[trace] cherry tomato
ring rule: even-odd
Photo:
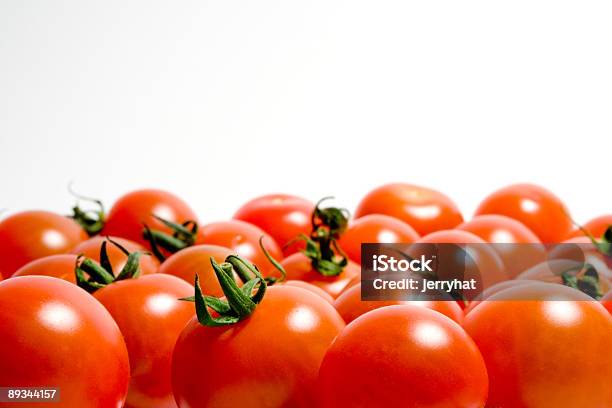
[[[289,280],[281,283],[286,286],[297,287],[304,289],[316,294],[321,297],[327,301],[331,304],[333,304],[334,300],[331,295],[324,290],[317,286],[303,281],[297,280]]]
[[[69,282],[76,283],[75,270],[77,255],[67,254],[62,254],[58,255],[52,255],[37,259],[26,264],[16,271],[13,276],[23,276],[38,275],[55,277]]]
[[[612,214],[608,214],[597,217],[589,221],[585,224],[582,227],[588,232],[596,239],[601,238],[609,227],[612,226]],[[572,238],[577,237],[584,236],[584,232],[579,229],[574,229],[567,238]]]
[[[186,203],[176,196],[166,191],[150,189],[132,191],[118,199],[108,213],[101,235],[122,237],[131,240],[149,248],[149,243],[143,237],[144,223],[152,229],[168,233],[173,233],[171,229],[152,216],[155,215],[170,222],[181,223],[188,221],[197,221],[196,215]]]
[[[601,302],[604,307],[612,314],[612,291],[611,291],[601,299]]]
[[[200,283],[205,294],[215,296],[223,296],[222,291],[210,262],[211,256],[219,263],[223,262],[228,255],[232,255],[233,251],[228,248],[212,245],[196,245],[180,251],[169,257],[160,267],[159,272],[176,276],[193,285],[195,278],[195,274],[198,273],[200,278]]]
[[[361,271],[361,267],[350,260],[348,264],[338,276],[324,276],[315,270],[312,266],[311,260],[302,253],[296,253],[284,259],[281,263],[286,272],[288,280],[299,280],[304,281],[319,287],[335,298],[341,293],[352,279],[360,275]]]
[[[245,221],[257,226],[268,233],[283,249],[284,255],[287,256],[296,252],[301,248],[301,243],[285,247],[288,243],[301,234],[310,234],[311,228],[311,216],[315,207],[314,203],[302,198],[294,196],[281,194],[273,194],[259,197],[252,200],[243,205],[235,214],[234,218],[240,220]]]
[[[573,229],[572,223],[568,211],[559,198],[549,191],[539,186],[528,184],[515,184],[496,191],[483,200],[476,211],[476,215],[493,214],[504,215],[520,221],[538,236],[543,243],[558,243],[565,239]]]
[[[264,236],[263,243],[266,249],[274,259],[281,259],[283,255],[281,249],[274,239],[258,227],[250,223],[238,220],[232,220],[228,221],[211,223],[200,227],[198,231],[197,243],[222,246],[231,249],[234,253],[247,259],[256,264],[265,277],[271,272],[276,270],[267,258],[261,249],[259,243],[260,237]]]
[[[165,274],[153,274],[134,279],[128,279],[115,282],[95,292],[93,296],[104,305],[118,324],[126,343],[130,361],[131,377],[126,406],[134,408],[162,408],[175,406],[171,386],[171,358],[173,349],[179,334],[194,314],[193,304],[178,299],[193,295],[193,287],[179,278]]]
[[[12,387],[56,387],[60,389],[60,401],[49,405],[56,407],[94,407],[99,408],[122,407],[127,393],[129,381],[129,361],[125,343],[117,325],[105,308],[86,292],[74,285],[60,279],[44,276],[24,276],[9,279],[0,283],[0,325],[2,332],[0,339],[0,385]],[[5,403],[3,407],[24,407],[23,403]]]
[[[612,407],[612,355],[609,351],[609,339],[612,334],[612,318],[600,304],[577,290],[560,285],[540,283],[510,288],[499,292],[474,308],[465,318],[464,327],[477,344],[485,360],[490,380],[488,407]]]
[[[413,305],[427,308],[443,314],[460,324],[463,318],[463,312],[457,303],[453,301],[416,300],[412,301],[391,300],[385,301],[361,301],[361,284],[357,284],[343,292],[334,302],[334,306],[343,318],[347,324],[351,322],[360,316],[370,311],[383,307],[394,305]]]
[[[500,215],[481,215],[473,218],[473,219],[458,226],[457,229],[473,233],[488,242],[494,244],[493,247],[501,258],[508,274],[510,278],[516,276],[530,267],[546,260],[546,249],[541,243],[538,237],[522,223],[514,219]]]
[[[174,394],[179,407],[312,407],[316,405],[316,383],[318,370],[323,356],[336,336],[344,326],[344,322],[331,305],[320,297],[304,289],[284,285],[269,287],[264,298],[250,317],[230,326],[204,327],[194,318],[181,333],[174,350],[172,369],[172,377]]]
[[[322,407],[360,406],[369,407],[484,407],[487,394],[487,374],[482,357],[474,343],[457,323],[437,312],[418,306],[401,305],[385,307],[371,311],[357,318],[342,331],[327,352],[321,365],[319,381]]]
[[[0,274],[5,278],[10,277],[18,268],[35,259],[50,255],[68,252],[74,246],[88,237],[85,231],[75,222],[71,219],[54,213],[43,211],[26,211],[9,216],[0,222]]]
[[[355,219],[368,214],[385,214],[399,219],[409,224],[421,235],[425,235],[435,231],[453,228],[462,222],[463,218],[456,204],[448,197],[440,192],[423,187],[402,183],[395,183],[382,186],[368,193],[360,202],[355,212]]]
[[[70,251],[71,254],[83,255],[100,263],[100,251],[102,244],[107,237],[97,236],[89,239],[79,244]],[[107,253],[114,272],[119,272],[124,267],[128,257],[118,247],[107,241]],[[140,263],[141,274],[149,274],[156,273],[159,268],[159,261],[153,256],[143,254],[140,259]],[[117,237],[109,237],[114,241],[130,252],[143,251],[147,251],[143,246],[135,242],[125,239]]]
[[[361,243],[413,243],[419,239],[419,235],[411,226],[400,220],[390,216],[378,214],[370,214],[356,219],[352,221],[347,229],[341,236],[339,243],[340,247],[348,256],[352,261],[361,264]]]

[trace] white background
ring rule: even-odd
[[[529,181],[545,185],[564,199],[580,221],[610,211],[610,163],[612,156],[612,4],[608,1],[303,1],[48,1],[0,0],[0,208],[16,209],[45,208],[65,212],[74,203],[65,188],[71,179],[82,193],[97,196],[108,202],[130,189],[153,186],[173,190],[191,203],[204,222],[228,217],[244,200],[267,192],[289,192],[313,199],[332,194],[350,210],[369,189],[388,181],[405,181],[440,189],[456,200],[468,217],[485,194],[510,182]]]

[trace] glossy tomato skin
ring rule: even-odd
[[[300,288],[285,286],[273,286],[268,289],[264,298],[250,317],[234,325],[219,327],[203,327],[194,318],[179,336],[173,355],[172,379],[175,398],[180,408],[195,407],[315,407],[317,374],[323,356],[335,337],[344,328],[344,322],[331,305],[315,294]]]
[[[54,277],[76,284],[75,268],[77,259],[77,255],[67,254],[60,254],[43,257],[30,262],[18,269],[13,276],[28,276],[32,275],[49,276]]]
[[[79,255],[81,254],[100,263],[100,248],[107,237],[97,236],[84,241],[73,248],[70,253]],[[125,265],[128,257],[118,248],[110,242],[107,242],[107,253],[115,274],[119,273]],[[140,264],[141,274],[149,274],[156,273],[159,268],[159,261],[152,255],[143,253],[140,258]],[[147,251],[143,246],[133,241],[127,239],[116,237],[109,237],[130,252],[142,251],[143,252]]]
[[[482,352],[489,373],[490,385],[488,405],[495,407],[607,407],[612,406],[612,356],[609,351],[609,340],[612,333],[612,318],[600,304],[575,289],[555,284],[538,283],[510,288],[497,293],[481,303],[468,313],[464,321],[464,327]]]
[[[0,273],[4,278],[8,278],[20,267],[33,260],[50,255],[65,253],[77,244],[87,238],[85,231],[73,220],[61,215],[45,211],[25,211],[9,216],[0,222]]]
[[[2,332],[0,339],[0,385],[14,387],[59,387],[61,401],[50,405],[57,407],[92,407],[99,408],[122,407],[127,393],[130,369],[126,347],[118,327],[104,307],[86,292],[74,285],[60,279],[43,276],[25,276],[8,279],[0,284],[0,325]],[[3,407],[24,407],[23,403],[3,403]],[[47,406],[51,404],[26,404],[30,406]]]
[[[289,242],[301,234],[309,235],[311,231],[311,216],[314,210],[315,206],[311,201],[295,196],[283,194],[272,194],[256,198],[246,203],[235,213],[234,218],[240,220],[245,221],[257,226],[268,233],[282,248],[285,256],[299,251],[300,245],[292,245],[285,247]]]
[[[594,238],[601,238],[609,227],[612,226],[612,214],[608,214],[597,217],[589,221],[585,224],[582,227],[591,234]],[[584,236],[584,232],[579,229],[574,229],[567,238],[572,238],[577,237]]]
[[[318,286],[310,283],[299,280],[288,280],[283,282],[280,284],[287,286],[296,287],[304,289],[316,294],[331,304],[335,303],[334,302],[334,298],[327,292]]]
[[[473,342],[457,323],[439,313],[419,306],[400,305],[380,308],[362,315],[346,326],[325,355],[320,371],[319,383],[321,396],[321,407],[338,407],[342,406],[371,407],[484,407],[487,394],[487,374],[482,357]]]
[[[489,214],[477,216],[470,220],[458,226],[456,229],[469,232],[478,236],[487,242],[494,244],[493,247],[501,258],[508,274],[510,278],[516,276],[522,272],[535,265],[546,260],[546,249],[536,234],[519,221],[502,215]]]
[[[341,274],[337,276],[331,276],[327,277],[322,275],[313,268],[310,259],[301,253],[296,253],[284,259],[281,264],[285,270],[287,275],[286,279],[291,280],[299,280],[304,281],[319,287],[335,298],[343,291],[352,280],[361,274],[361,266],[351,261],[350,261]]]
[[[394,183],[381,186],[368,193],[361,201],[355,211],[355,219],[368,214],[385,214],[399,219],[405,222],[415,229],[421,235],[425,235],[435,231],[453,228],[463,222],[463,218],[456,204],[447,196],[437,191],[428,188],[402,183]]]
[[[163,408],[175,406],[171,385],[171,358],[173,349],[179,334],[194,314],[193,303],[177,300],[193,295],[193,287],[181,279],[168,274],[155,274],[116,282],[97,291],[93,294],[107,309],[117,323],[125,339],[130,360],[131,378],[126,407],[137,408]]]
[[[259,241],[260,237],[264,236],[263,243],[266,249],[274,259],[280,260],[284,257],[281,249],[274,239],[260,228],[247,222],[238,220],[229,220],[231,221],[215,222],[201,226],[198,231],[197,244],[217,245],[229,248],[236,254],[249,260],[257,266],[264,276],[266,276],[276,270],[260,248]]]
[[[397,305],[409,305],[422,307],[430,309],[440,313],[461,324],[463,317],[463,312],[457,302],[450,300],[415,300],[405,301],[399,300],[377,301],[361,301],[361,284],[358,284],[346,290],[335,300],[334,306],[347,324],[351,322],[360,316],[370,311],[388,306]]]
[[[515,184],[496,191],[483,200],[476,211],[475,215],[493,214],[504,215],[520,221],[537,235],[543,243],[557,243],[563,241],[573,229],[572,223],[567,209],[560,199],[551,192],[539,186],[530,184]]]
[[[224,296],[211,264],[210,259],[212,256],[218,264],[222,263],[228,255],[232,255],[233,251],[228,248],[214,245],[196,245],[180,251],[174,254],[164,261],[159,269],[159,273],[174,275],[193,285],[195,280],[195,274],[198,273],[203,293],[217,297]]]
[[[104,236],[109,235],[128,239],[149,248],[149,244],[143,237],[143,225],[147,224],[151,229],[158,230],[168,233],[173,233],[170,229],[152,216],[153,214],[166,220],[177,223],[182,223],[186,221],[197,221],[196,213],[182,200],[173,194],[162,190],[144,189],[130,192],[119,198],[114,204],[107,215],[105,225],[101,233]]]
[[[342,235],[339,241],[339,245],[352,261],[359,264],[361,263],[361,243],[412,243],[416,241],[420,238],[418,233],[409,225],[398,219],[390,216],[379,214],[369,214],[356,219],[352,221],[347,229]]]

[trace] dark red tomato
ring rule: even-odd
[[[612,291],[611,291],[601,299],[601,302],[604,307],[612,314]]]
[[[311,214],[313,213],[315,206],[312,202],[302,198],[294,196],[281,194],[273,194],[256,198],[246,203],[235,213],[234,218],[240,220],[248,222],[257,226],[265,231],[282,247],[285,256],[295,253],[301,246],[297,244],[285,248],[285,245],[301,234],[309,235],[311,231]]]
[[[271,272],[276,270],[260,248],[259,241],[260,237],[264,236],[263,243],[266,249],[274,259],[282,259],[283,255],[281,249],[274,239],[260,228],[250,223],[238,220],[211,223],[200,227],[198,231],[197,244],[219,245],[231,249],[234,253],[253,262],[260,270],[265,277]]]
[[[61,215],[45,211],[26,211],[9,216],[0,222],[0,274],[6,279],[22,266],[31,261],[45,256],[69,252],[76,244],[88,238],[86,232],[73,220]]]
[[[355,219],[370,214],[385,214],[399,219],[409,224],[421,235],[425,235],[435,231],[453,228],[463,222],[463,218],[456,204],[448,197],[440,192],[423,187],[402,183],[395,183],[382,186],[368,193],[360,202],[355,212]]]
[[[488,407],[552,407],[612,407],[612,355],[609,351],[609,340],[612,335],[612,318],[600,304],[579,291],[562,285],[540,283],[510,288],[500,292],[475,307],[465,318],[464,327],[477,344],[485,360],[490,380]]]
[[[217,263],[222,263],[228,255],[232,255],[233,251],[224,247],[212,245],[196,245],[191,247],[184,249],[170,256],[160,267],[159,272],[176,276],[193,285],[195,280],[195,274],[198,273],[202,290],[204,294],[218,297],[223,295],[222,291],[210,262],[210,258],[213,257]]]
[[[122,407],[127,394],[130,371],[127,350],[119,328],[105,308],[91,296],[76,286],[60,279],[44,276],[25,276],[9,279],[0,283],[0,325],[2,332],[0,339],[0,384],[5,387],[58,387],[60,391],[60,402],[40,406],[98,408]],[[27,404],[21,403],[3,403],[2,407],[38,406],[39,404]]]
[[[81,254],[97,262],[100,262],[100,251],[102,244],[107,238],[100,236],[95,236],[79,244],[70,251],[73,254]],[[117,273],[124,267],[128,257],[118,248],[110,242],[107,242],[107,253],[114,272]],[[156,273],[159,268],[159,261],[153,256],[143,254],[140,258],[140,263],[141,274],[149,274]],[[143,251],[147,251],[143,246],[135,242],[125,239],[117,237],[109,237],[130,252]]]
[[[347,229],[341,236],[339,243],[341,248],[348,256],[352,261],[361,264],[361,243],[412,243],[416,241],[420,238],[418,233],[409,225],[398,219],[390,216],[378,214],[370,214],[356,219],[352,221]]]
[[[297,280],[289,280],[281,283],[286,286],[297,287],[304,289],[316,294],[321,297],[327,301],[331,304],[333,304],[334,300],[331,295],[324,290],[319,287],[309,283],[303,281]]]
[[[166,191],[150,189],[144,189],[131,192],[119,198],[108,213],[101,235],[115,236],[129,239],[149,248],[149,244],[143,237],[143,224],[147,224],[152,230],[157,230],[171,234],[173,231],[151,215],[155,215],[166,220],[177,223],[182,223],[186,221],[197,221],[197,217],[190,207],[182,200],[176,196]]]
[[[474,343],[458,324],[440,313],[418,306],[400,305],[380,308],[362,315],[347,326],[336,339],[325,356],[321,366],[319,382],[322,407],[458,407],[484,407],[487,394],[487,374],[482,357]]]
[[[473,219],[458,226],[457,229],[473,233],[488,242],[494,244],[493,247],[501,258],[504,263],[507,272],[510,278],[516,276],[529,268],[546,260],[546,249],[541,243],[540,239],[522,223],[514,219],[500,215],[481,215],[473,218]]]
[[[162,408],[175,406],[171,385],[171,359],[173,348],[180,333],[194,314],[193,303],[177,300],[193,295],[193,287],[179,278],[164,274],[153,274],[134,279],[129,279],[115,282],[95,292],[93,296],[104,305],[118,324],[126,343],[130,361],[131,377],[126,406],[134,408]]]
[[[528,184],[515,184],[496,191],[483,200],[476,211],[476,215],[491,214],[505,215],[521,222],[537,235],[543,243],[557,243],[563,241],[574,229],[568,211],[559,198],[549,191],[539,186]]]
[[[595,238],[601,238],[609,227],[612,226],[612,214],[607,215],[603,215],[595,218],[589,221],[582,227],[591,234]],[[572,238],[577,237],[584,236],[584,232],[578,229],[574,229],[570,235],[566,238]]]
[[[77,255],[67,254],[60,254],[43,257],[30,262],[18,269],[13,276],[23,276],[38,275],[55,277],[76,284],[75,269],[77,259]]]
[[[336,336],[344,328],[344,323],[331,304],[309,291],[299,288],[283,285],[270,287],[263,300],[251,316],[234,325],[218,327],[204,327],[194,318],[181,333],[174,350],[172,370],[172,378],[174,394],[179,407],[316,407],[316,382],[319,367],[325,353]]]
[[[360,275],[361,271],[361,266],[350,261],[341,274],[337,276],[324,276],[315,270],[312,266],[311,260],[301,253],[296,253],[284,259],[281,264],[285,270],[287,275],[286,279],[291,280],[299,280],[304,281],[319,287],[335,298],[343,291],[352,279]]]
[[[370,311],[387,306],[398,305],[410,305],[424,307],[443,314],[460,324],[463,318],[463,312],[457,303],[453,301],[416,300],[412,301],[393,300],[383,301],[361,301],[361,283],[344,291],[334,302],[334,306],[343,318],[347,324],[351,322],[360,316]]]

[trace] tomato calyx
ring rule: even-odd
[[[561,273],[562,281],[564,285],[578,290],[588,295],[597,300],[601,299],[604,296],[600,284],[599,274],[593,265],[586,263],[579,267],[570,269]]]
[[[90,293],[92,293],[114,282],[129,279],[137,278],[140,274],[140,256],[148,253],[140,251],[130,252],[121,245],[108,237],[101,245],[100,252],[100,261],[99,263],[81,254],[77,256],[75,267],[75,273],[77,285]],[[108,241],[119,249],[128,257],[125,265],[119,273],[115,275],[108,255],[107,248]]]
[[[267,283],[255,265],[236,255],[230,255],[220,266],[211,256],[210,261],[214,271],[226,299],[203,295],[199,280],[199,275],[195,274],[195,296],[181,299],[182,300],[195,302],[196,315],[201,325],[211,327],[225,326],[237,323],[249,317],[254,311],[263,298],[267,288]],[[244,284],[240,288],[234,277],[235,273]],[[216,312],[217,316],[211,315],[209,308]]]
[[[312,233],[309,236],[302,234],[285,245],[285,247],[289,246],[297,241],[302,240],[306,243],[306,248],[300,251],[310,259],[314,270],[325,276],[331,277],[340,275],[344,269],[348,264],[348,257],[340,247],[337,241],[347,228],[349,216],[347,209],[332,207],[321,208],[321,203],[334,197],[326,197],[318,201],[311,216]]]
[[[101,200],[84,196],[77,193],[72,189],[71,183],[68,187],[69,193],[78,200],[72,209],[72,214],[68,216],[80,225],[90,237],[99,234],[105,224],[106,213],[105,212],[104,206]],[[82,201],[91,203],[97,208],[91,209],[84,209],[80,207],[79,202]]]
[[[144,225],[143,236],[150,244],[152,252],[162,263],[166,258],[162,250],[164,250],[170,253],[175,253],[183,249],[194,245],[199,227],[198,223],[192,220],[187,220],[181,224],[175,223],[152,214],[153,217],[168,227],[173,231],[171,235],[161,231],[150,229],[146,224]]]

